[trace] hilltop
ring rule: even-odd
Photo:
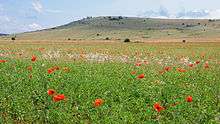
[[[89,17],[60,26],[55,27],[53,28],[19,34],[17,35],[17,39],[26,40],[104,40],[108,39],[113,40],[122,40],[126,38],[137,41],[141,41],[151,39],[159,39],[164,38],[162,39],[189,38],[205,38],[209,37],[218,38],[220,33],[220,20],[196,19],[163,19],[141,18],[134,17],[110,16],[104,17]]]

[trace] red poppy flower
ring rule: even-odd
[[[166,71],[163,70],[159,71],[159,74],[164,74],[165,72]]]
[[[102,99],[96,99],[93,104],[94,104],[94,107],[98,107],[102,105],[104,102],[104,100]]]
[[[194,63],[199,64],[201,62],[198,60]]]
[[[163,111],[161,110],[165,110],[165,108],[161,106],[160,105],[159,103],[155,103],[154,105],[154,109],[158,112]]]
[[[47,92],[49,96],[50,94],[50,96],[55,94],[57,92],[55,90],[51,89],[50,88]]]
[[[207,63],[205,63],[204,66],[204,68],[209,68],[209,64]]]
[[[55,70],[51,69],[48,69],[48,74],[54,73],[52,72]]]
[[[142,64],[143,63],[139,62],[134,65],[136,66],[141,66]]]
[[[187,65],[190,67],[193,67],[193,64],[191,63]]]
[[[172,69],[170,66],[168,66],[164,68],[164,70],[169,71]]]
[[[136,74],[136,71],[132,71],[131,74],[134,75]]]
[[[192,96],[187,96],[186,99],[187,102],[192,102],[193,99]]]
[[[45,50],[45,48],[39,48],[38,50],[41,52]]]
[[[0,63],[4,63],[8,61],[6,60],[0,60]]]
[[[181,68],[177,68],[177,71],[182,72],[186,72],[186,70]]]
[[[32,71],[33,67],[32,69],[32,66],[28,66],[27,69],[27,70]]]
[[[58,70],[61,69],[57,66],[54,66],[53,69],[54,70]]]
[[[64,94],[61,94],[53,96],[53,101],[56,102],[60,101],[65,99],[65,98]]]
[[[140,74],[140,76],[139,74],[137,78],[141,79],[145,77],[145,75],[144,74]]]
[[[34,55],[33,55],[31,60],[32,62],[36,61],[37,57]]]

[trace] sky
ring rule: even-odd
[[[94,16],[92,17],[101,16],[125,16],[140,17],[163,18],[193,18],[197,19],[204,18],[220,19],[220,0],[0,0],[0,33],[17,33],[29,31],[33,31],[42,29],[49,28],[60,25],[66,24],[75,20],[78,20],[88,16]]]

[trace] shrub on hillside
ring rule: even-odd
[[[11,40],[13,40],[13,41],[17,39],[14,37],[12,37]]]
[[[130,42],[130,39],[127,38],[123,41],[126,42]]]

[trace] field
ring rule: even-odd
[[[0,43],[0,102],[0,123],[15,123],[20,124],[39,123],[62,124],[87,123],[101,124],[116,123],[144,123],[148,124],[167,123],[220,123],[220,42],[188,42],[186,43],[178,42],[124,43],[115,41],[89,41],[62,41],[58,42],[32,41],[13,41],[2,40]],[[61,98],[56,96],[64,93]]]

